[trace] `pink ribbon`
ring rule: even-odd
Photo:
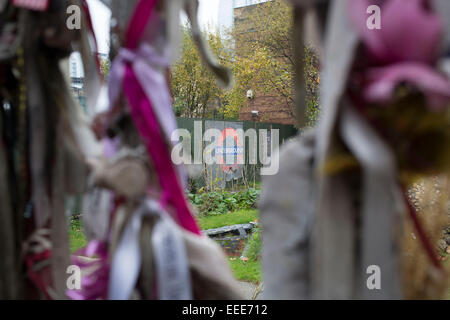
[[[390,102],[398,85],[402,83],[407,83],[424,93],[427,100],[427,107],[438,112],[447,107],[450,100],[450,81],[436,70],[435,65],[438,56],[440,43],[443,33],[442,22],[436,14],[430,11],[427,5],[429,0],[391,0],[387,1],[351,0],[349,4],[350,17],[354,26],[360,35],[362,41],[371,58],[371,62],[374,67],[368,69],[366,75],[368,84],[364,89],[363,95],[367,102],[384,103]],[[381,8],[381,28],[370,30],[366,23],[369,15],[366,11],[370,4],[378,4]]]
[[[164,140],[151,104],[140,84],[131,66],[127,64],[125,77],[123,83],[124,91],[131,108],[131,114],[137,128],[140,133],[150,155],[161,186],[163,191],[163,197],[162,201],[172,204],[175,208],[177,212],[177,217],[174,217],[183,228],[199,235],[200,232],[186,202],[185,196],[175,172],[168,150],[168,146]]]
[[[396,87],[401,83],[407,83],[411,84],[417,89],[424,93],[427,100],[427,105],[431,110],[438,111],[442,111],[449,106],[450,98],[450,81],[441,74],[437,72],[431,67],[424,64],[414,63],[398,63],[391,66],[382,68],[372,68],[367,73],[369,83],[363,92],[365,100],[380,103],[387,103],[394,95]]]
[[[137,48],[147,25],[151,15],[154,11],[155,8],[159,0],[141,0],[137,5],[127,30],[126,37],[126,48],[133,49]]]
[[[107,259],[107,248],[104,242],[93,240],[85,248],[76,252],[71,262],[81,268],[81,271],[87,273],[82,276],[81,285],[80,291],[75,289],[66,291],[66,295],[73,300],[91,300],[106,299],[107,297],[109,278],[109,265]],[[93,271],[89,269],[97,268]],[[90,258],[89,260],[85,258]]]
[[[352,0],[348,2],[351,21],[353,25],[361,36],[362,41],[374,59],[376,63],[385,64],[410,61],[411,62],[419,62],[429,64],[434,62],[438,55],[438,51],[442,34],[442,24],[439,17],[425,8],[426,0],[390,0],[386,1],[362,0]],[[369,29],[367,25],[367,20],[371,14],[366,12],[367,8],[374,4],[380,5],[381,13],[381,22],[380,29]]]
[[[169,143],[172,132],[176,129],[176,122],[171,103],[171,99],[164,74],[161,70],[165,70],[169,65],[167,50],[161,55],[157,52],[155,48],[144,42],[139,43],[149,20],[157,3],[157,0],[141,0],[138,4],[127,31],[127,38],[126,47],[121,49],[113,64],[109,81],[110,105],[114,105],[119,97],[122,88],[131,110],[131,115],[151,158],[156,173],[163,191],[161,202],[163,207],[167,204],[172,204],[176,211],[175,219],[184,229],[200,235],[200,231],[189,209],[180,180],[182,176],[180,166],[178,177],[170,156]]]
[[[170,140],[172,132],[177,128],[176,119],[173,113],[171,105],[171,97],[167,88],[167,82],[165,77],[158,68],[167,68],[169,65],[168,53],[166,52],[162,55],[158,54],[155,49],[146,43],[142,43],[137,49],[133,50],[125,48],[121,48],[113,63],[110,73],[109,86],[109,96],[110,104],[114,105],[121,93],[122,81],[124,77],[126,65],[131,65],[140,84],[143,84],[142,88],[145,92],[146,96],[152,101],[152,105],[166,137]]]

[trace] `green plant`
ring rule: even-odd
[[[248,248],[246,254],[249,261],[258,261],[261,253],[261,232],[258,227],[253,233],[247,244]]]
[[[86,246],[87,243],[86,238],[82,229],[82,226],[81,221],[79,216],[74,216],[70,218],[69,235],[70,250],[72,254],[73,253],[82,248]]]
[[[242,199],[242,200],[244,204],[240,207],[242,207],[246,206],[248,209],[255,208],[257,207],[257,203],[259,199],[260,195],[260,190],[256,189],[250,188],[243,194]]]
[[[307,121],[306,126],[309,127],[314,127],[317,123],[319,119],[320,115],[320,106],[319,93],[320,85],[319,64],[319,60],[318,55],[313,48],[309,47],[305,47],[305,63],[304,67],[306,84],[306,117]]]
[[[260,190],[251,188],[244,191],[234,192],[230,192],[223,190],[219,190],[198,194],[189,194],[189,198],[191,202],[198,210],[201,215],[217,215],[239,210],[243,210],[256,209],[260,194]]]

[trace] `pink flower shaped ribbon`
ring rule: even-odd
[[[427,65],[416,63],[399,63],[392,66],[379,68],[375,68],[368,70],[367,74],[370,82],[368,86],[364,89],[364,98],[368,101],[380,103],[388,103],[394,94],[396,87],[401,83],[407,83],[412,85],[421,92],[423,92],[427,100],[427,105],[431,110],[440,111],[449,106],[450,100],[450,81]]]
[[[369,68],[365,73],[368,83],[363,90],[363,97],[367,102],[388,103],[393,97],[396,88],[402,83],[407,83],[424,94],[427,100],[427,107],[435,111],[439,111],[450,105],[450,80],[434,69],[443,32],[442,23],[437,15],[428,11],[426,6],[428,1],[424,0],[401,0],[375,1],[375,3],[381,7],[381,29],[369,29],[367,25],[369,14],[366,10],[374,1],[362,0],[351,0],[350,5],[350,17],[375,65],[379,65],[381,67]]]
[[[386,1],[352,0],[349,2],[350,8],[350,15],[351,21],[359,34],[364,44],[375,59],[377,63],[386,64],[400,62],[411,61],[420,62],[428,64],[432,63],[436,60],[442,34],[442,24],[438,16],[426,10],[424,6],[427,0],[390,0]],[[381,22],[380,29],[369,29],[367,25],[367,20],[370,16],[366,9],[373,4],[378,4],[381,10]]]

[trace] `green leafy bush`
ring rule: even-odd
[[[315,127],[320,117],[320,101],[319,96],[320,84],[319,61],[319,57],[316,51],[311,47],[305,47],[305,64],[304,68],[306,81],[306,117],[307,121],[306,126],[309,127]]]
[[[82,248],[86,246],[87,242],[87,241],[82,228],[82,224],[80,216],[72,216],[70,219],[69,238],[71,254]]]
[[[226,190],[208,192],[197,194],[189,194],[189,198],[191,202],[198,210],[201,215],[216,215],[238,210],[243,210],[256,209],[260,194],[260,190],[251,188],[244,191],[234,192],[224,191]]]
[[[253,233],[247,245],[248,247],[246,254],[246,256],[249,260],[250,261],[256,261],[259,259],[261,252],[261,233],[258,227]]]

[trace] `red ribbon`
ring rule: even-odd
[[[34,271],[33,265],[38,262],[44,261],[50,259],[51,257],[51,250],[47,250],[40,253],[27,255],[25,259],[27,267],[27,274],[29,279],[43,292],[47,300],[52,300],[52,299],[47,290],[47,286],[46,285],[38,273]]]
[[[411,218],[423,247],[427,254],[430,260],[435,267],[442,270],[442,266],[438,259],[434,249],[429,240],[429,238],[423,228],[418,218],[417,213],[411,202],[408,197],[405,189],[403,188],[402,192],[404,197],[404,200],[407,205],[408,209],[408,213]]]

